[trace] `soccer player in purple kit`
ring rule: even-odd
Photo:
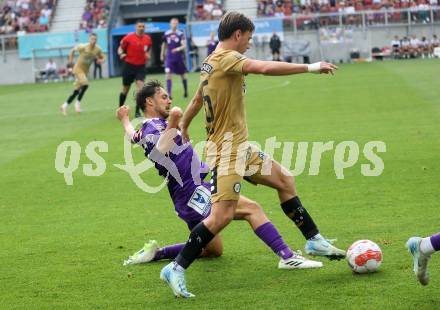
[[[414,262],[413,270],[417,278],[422,285],[428,285],[429,281],[429,276],[428,272],[427,267],[428,262],[432,254],[440,250],[440,232],[429,237],[422,238],[420,237],[412,237],[407,241],[406,246],[413,258],[413,264]]]
[[[143,112],[146,120],[140,129],[135,131],[129,119],[129,106],[122,106],[117,111],[117,115],[132,143],[136,143],[142,146],[146,156],[153,161],[160,175],[168,179],[168,189],[176,211],[179,217],[186,222],[187,226],[191,230],[209,215],[211,206],[210,197],[210,184],[203,181],[210,169],[201,161],[189,143],[182,145],[182,137],[176,129],[182,113],[179,108],[171,109],[171,99],[158,81],[151,80],[146,84],[137,95],[137,103]],[[278,265],[280,269],[322,268],[322,263],[306,259],[298,253],[292,251],[285,243],[275,227],[268,219],[259,205],[242,195],[239,200],[234,220],[247,220],[257,236],[271,248],[274,253],[280,257],[280,261]],[[174,259],[185,245],[185,243],[159,248],[156,241],[151,241],[126,261],[124,265],[136,264],[165,259]],[[221,237],[217,235],[204,249],[201,256],[221,256],[223,248]]]
[[[177,18],[172,18],[170,21],[170,25],[171,29],[165,32],[163,38],[163,43],[162,43],[160,59],[165,65],[166,83],[167,91],[170,97],[172,97],[172,74],[176,74],[180,75],[182,80],[184,91],[184,96],[186,99],[188,95],[187,76],[187,70],[184,61],[184,52],[186,48],[186,40],[185,36],[183,32],[177,29],[179,21]]]

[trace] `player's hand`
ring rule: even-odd
[[[179,50],[179,48],[174,48],[170,51],[173,53],[177,53]]]
[[[330,74],[334,75],[334,73],[338,68],[337,66],[331,63],[323,62],[321,62],[320,65],[320,73],[326,74]]]
[[[102,64],[106,61],[103,59],[97,59],[96,63],[97,61],[97,64]]]
[[[179,107],[173,107],[170,111],[169,116],[174,119],[179,120],[180,120],[180,119],[183,115],[182,109]]]
[[[160,60],[163,64],[164,60],[164,56],[162,54],[160,57]]]
[[[117,109],[116,114],[117,117],[121,122],[124,118],[128,118],[129,116],[130,109],[129,106],[123,105]]]
[[[317,63],[309,64],[307,67],[308,72],[318,74],[322,74],[320,73],[327,74],[332,74],[333,76],[334,72],[339,68],[333,64],[325,62],[315,62]]]
[[[127,56],[126,53],[123,53],[119,55],[120,59],[122,60]]]

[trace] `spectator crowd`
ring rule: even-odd
[[[5,0],[0,8],[0,35],[9,34],[21,34],[39,32],[44,32],[48,30],[50,26],[56,4],[56,0]]]
[[[434,19],[440,19],[440,15],[439,0],[295,0],[258,0],[257,5],[257,15],[261,17],[284,17],[296,14],[305,16],[317,13],[330,15],[321,17],[318,21],[305,17],[305,23],[311,23],[316,27],[339,23],[339,18],[330,16],[332,14],[341,12],[346,14],[343,22],[346,24],[358,25],[362,24],[362,17],[355,13],[361,11],[379,11],[367,14],[365,23],[372,24],[384,23],[386,13],[388,22],[395,23],[408,20],[408,16],[406,12],[399,11],[399,9],[410,9],[410,19],[414,22],[427,23],[431,21],[430,11],[432,6],[434,13]]]
[[[223,4],[222,0],[195,0],[194,7],[195,7],[194,18],[196,20],[216,20],[220,19],[224,12]]]
[[[107,0],[87,0],[87,2],[82,15],[82,20],[80,25],[80,29],[91,33],[93,29],[98,28],[103,28],[107,27],[107,23],[109,15],[110,9],[110,5],[111,1]]]

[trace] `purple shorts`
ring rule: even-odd
[[[185,74],[187,71],[186,67],[184,63],[183,59],[167,59],[165,65],[165,73],[169,73],[181,75]]]

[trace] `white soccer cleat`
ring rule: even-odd
[[[64,104],[63,103],[60,107],[60,112],[65,116],[67,116],[67,106]]]
[[[78,101],[76,101],[75,106],[75,112],[77,113],[81,113],[81,109],[80,102]]]
[[[317,256],[324,256],[331,260],[339,260],[345,258],[346,252],[333,246],[332,244],[335,240],[329,240],[322,238],[311,239],[307,240],[305,247],[305,251],[308,255]]]
[[[160,279],[167,283],[173,292],[175,297],[179,297],[188,298],[195,297],[195,295],[187,291],[186,287],[186,283],[185,279],[184,272],[176,270],[175,266],[176,266],[175,262],[171,262],[162,269],[160,275]]]
[[[281,269],[302,269],[319,268],[323,267],[323,266],[322,262],[317,261],[309,260],[303,257],[300,252],[294,252],[293,256],[287,259],[281,259],[278,264],[278,268]]]
[[[146,263],[151,262],[154,258],[159,249],[159,246],[156,240],[151,240],[147,243],[145,243],[143,248],[142,249],[135,253],[126,260],[125,260],[123,264],[124,266],[131,265]]]
[[[417,278],[422,285],[428,285],[429,281],[429,275],[427,270],[427,266],[428,262],[432,255],[427,255],[422,253],[420,249],[420,244],[423,238],[417,237],[412,237],[406,242],[406,246],[413,259],[413,270]]]

